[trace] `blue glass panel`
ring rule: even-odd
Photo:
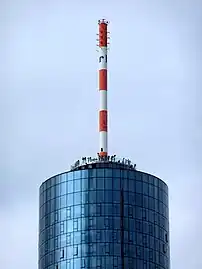
[[[151,197],[149,197],[149,209],[154,210],[155,210],[155,206],[154,199]]]
[[[58,183],[66,182],[68,177],[67,178],[67,174],[61,174],[60,177],[60,182]]]
[[[130,205],[135,205],[135,196],[133,192],[129,192],[129,198],[128,196],[129,202]]]
[[[91,172],[95,171],[93,172],[97,171],[95,169],[91,169],[89,170],[81,170],[81,173],[82,179],[85,178],[87,178],[90,173]]]
[[[88,185],[89,179],[87,178],[83,178],[81,181],[82,187],[82,191],[88,190],[89,189]]]
[[[81,189],[81,180],[80,179],[76,179],[75,181],[74,179],[74,192],[79,192]]]
[[[144,182],[143,183],[143,194],[145,195],[149,195],[149,191],[148,184]]]
[[[101,169],[97,169],[97,177],[102,177],[103,179],[104,175],[104,170],[106,169],[102,168],[99,168]]]
[[[128,170],[121,170],[121,176],[123,179],[127,179],[128,177]]]
[[[135,187],[136,193],[142,193],[142,182],[140,181],[136,181],[135,184],[136,186]]]
[[[108,190],[106,190],[104,194],[105,194],[104,201],[106,203],[112,203],[112,191]]]
[[[159,187],[162,191],[164,188],[164,184],[160,179],[159,181]]]
[[[62,261],[60,264],[60,268],[62,269],[66,269],[66,261]]]
[[[51,187],[51,183],[50,179],[45,182],[46,188],[47,189]]]
[[[135,192],[135,181],[133,180],[129,180],[129,187],[128,187],[130,192]]]
[[[82,178],[81,177],[81,170],[77,171],[74,171],[74,180]]]
[[[67,188],[66,183],[61,183],[60,186],[60,195],[63,195],[67,193]]]
[[[66,240],[66,234],[62,234],[64,235],[61,235],[61,241],[60,239],[61,243],[61,247],[65,247],[67,243]]]
[[[158,187],[158,183],[160,181],[155,177],[153,177],[154,181],[154,186]]]
[[[121,245],[119,244],[114,244],[114,255],[119,257],[120,255],[121,257]]]
[[[60,175],[57,175],[55,178],[55,182],[56,186],[58,184],[60,184]]]
[[[149,184],[149,196],[154,197],[154,186],[151,184]]]
[[[158,199],[159,196],[158,191],[158,187],[155,186],[154,189],[154,198],[157,199]]]
[[[118,178],[113,178],[113,190],[120,190],[120,178],[116,177]]]
[[[60,209],[60,197],[56,197],[58,198],[54,199],[55,201],[55,206],[56,210]]]
[[[67,219],[71,219],[72,217],[72,208],[74,207],[68,206],[66,209],[66,213]]]
[[[50,185],[53,186],[55,185],[55,177],[53,177],[50,179],[51,181]]]
[[[68,181],[70,180],[74,180],[73,179],[74,172],[69,172],[68,175]]]
[[[67,259],[72,259],[73,257],[73,247],[68,247],[67,252]],[[73,269],[70,267],[69,265],[69,269]]]
[[[109,177],[107,178],[105,178],[105,189],[108,190],[112,190],[112,187],[113,179]]]
[[[62,221],[66,220],[67,215],[67,211],[66,208],[64,208],[60,210],[60,220]]]
[[[50,200],[51,198],[51,189],[49,189],[51,188],[47,189],[46,196],[46,201]]]
[[[97,189],[100,190],[104,190],[104,178],[97,178]]]
[[[148,183],[149,181],[149,175],[148,174],[144,174],[143,172],[142,177],[142,181]]]
[[[103,209],[104,212],[103,213],[107,216],[111,216],[115,214],[113,214],[114,206],[111,204],[109,203],[107,204],[108,203],[104,204],[104,211]],[[120,214],[120,211],[119,212]]]
[[[143,198],[142,194],[136,194],[135,197],[135,205],[140,206],[144,205],[143,204]]]
[[[82,204],[88,203],[89,201],[89,194],[87,191],[81,193],[82,195],[82,199],[81,197],[82,201]]]
[[[80,269],[81,267],[81,262],[79,258],[75,259],[74,260],[74,269]],[[66,269],[66,268],[65,267],[65,269]]]
[[[77,218],[81,216],[81,206],[80,205],[76,205],[73,207],[74,213],[74,218]]]
[[[128,174],[128,178],[131,179],[135,179],[135,175],[136,176],[134,171],[133,170],[129,170]]]
[[[159,200],[163,202],[163,190],[161,189],[159,189]]]
[[[154,223],[154,218],[153,211],[149,210],[148,209],[149,217],[149,221],[152,223]]]
[[[96,203],[96,191],[90,191],[89,194],[89,203]]]
[[[81,193],[79,192],[75,193],[74,194],[74,205],[81,204]]]
[[[68,181],[67,184],[67,191],[68,193],[72,193],[73,191],[73,181]]]
[[[89,178],[89,190],[96,190],[96,186],[97,178],[93,177],[91,178]],[[87,185],[87,182],[84,184]]]
[[[103,203],[104,201],[104,191],[97,191],[97,203]]]
[[[128,191],[128,181],[130,181],[126,178],[122,178],[122,184],[124,191]]]
[[[153,185],[154,185],[154,177],[150,175],[148,176],[149,178],[149,183]]]
[[[105,169],[105,177],[112,177],[113,170],[108,168],[109,169]]]
[[[60,196],[60,184],[58,184],[55,186],[56,196],[56,197]]]
[[[69,220],[67,220],[67,232],[71,233],[72,231],[73,233],[73,219]]]
[[[166,193],[164,191],[163,194],[163,202],[165,206],[168,204],[168,197]]]
[[[117,177],[120,178],[121,176],[121,172],[120,171],[122,170],[118,169],[113,169],[113,177]]]
[[[73,204],[73,194],[68,194],[67,197],[67,206],[72,206]]]
[[[73,229],[74,231],[78,231],[78,219],[74,219],[73,222]]]
[[[120,191],[113,191],[113,203],[120,203],[121,198],[121,194]]]
[[[140,172],[136,172],[136,180],[141,181],[142,181],[142,174]]]
[[[51,189],[51,199],[54,199],[55,197],[55,187],[51,187],[50,191]]]

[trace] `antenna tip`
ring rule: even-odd
[[[100,19],[102,20],[98,20],[98,24],[109,24],[109,21],[105,19]]]

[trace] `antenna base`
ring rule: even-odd
[[[108,156],[107,152],[105,152],[101,151],[99,154],[100,157],[104,157]]]

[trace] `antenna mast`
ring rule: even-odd
[[[108,156],[108,121],[107,100],[107,53],[108,47],[107,49],[108,41],[108,34],[107,30],[108,24],[109,22],[104,19],[98,21],[99,28],[98,39],[98,44],[99,50],[98,48],[99,56],[99,86],[100,100],[99,121],[99,126],[100,144],[99,155],[100,157],[104,157]]]

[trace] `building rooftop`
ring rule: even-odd
[[[100,168],[105,167],[114,168],[118,167],[124,169],[129,169],[136,170],[136,164],[134,164],[131,160],[124,158],[120,158],[115,155],[109,156],[102,156],[104,157],[98,155],[98,157],[97,158],[87,157],[83,157],[75,162],[70,168],[70,171],[77,170],[85,169],[90,168]]]

